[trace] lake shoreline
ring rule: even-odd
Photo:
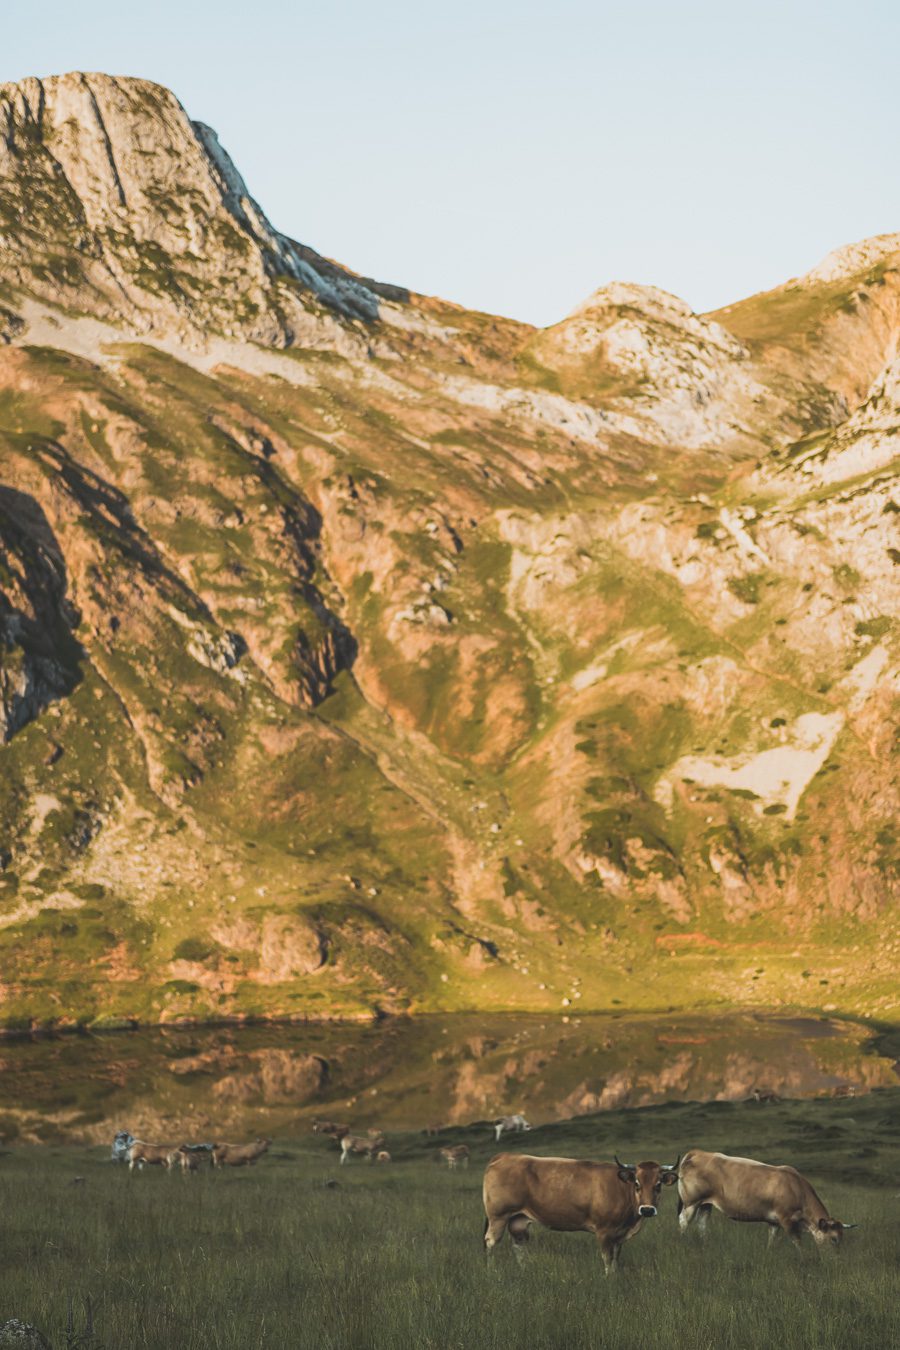
[[[188,1017],[147,1023],[136,1018],[114,1017],[84,1021],[61,1021],[27,1027],[0,1024],[0,1043],[23,1040],[40,1040],[72,1036],[105,1036],[122,1033],[143,1034],[173,1030],[200,1031],[224,1028],[281,1027],[357,1027],[422,1024],[450,1019],[514,1019],[524,1021],[553,1019],[562,1025],[575,1024],[589,1019],[628,1020],[672,1017],[676,1018],[749,1016],[775,1020],[787,1024],[795,1018],[848,1024],[871,1032],[873,1038],[900,1036],[900,1023],[871,1018],[848,1011],[828,1009],[813,1005],[700,1005],[647,1008],[580,1009],[576,1011],[501,1009],[426,1010],[400,1013],[377,1010],[367,1014],[239,1014],[210,1019]]]

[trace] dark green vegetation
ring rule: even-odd
[[[713,1213],[708,1241],[677,1233],[675,1196],[664,1192],[661,1216],[625,1246],[619,1274],[605,1281],[594,1242],[586,1235],[536,1233],[522,1270],[506,1242],[488,1264],[481,1249],[480,1176],[495,1148],[486,1125],[446,1133],[436,1140],[400,1134],[387,1140],[395,1161],[390,1166],[337,1165],[337,1150],[319,1137],[280,1139],[255,1169],[184,1178],[155,1171],[133,1176],[106,1161],[103,1150],[14,1148],[0,1157],[4,1258],[0,1266],[0,1319],[15,1315],[35,1322],[61,1347],[68,1300],[92,1299],[98,1350],[250,1350],[520,1350],[521,1346],[632,1350],[743,1350],[767,1345],[792,1350],[871,1350],[896,1344],[900,1333],[896,1192],[900,1150],[900,1090],[887,1090],[853,1102],[787,1102],[780,1105],[686,1104],[607,1114],[539,1129],[509,1148],[546,1154],[667,1161],[691,1145],[796,1164],[813,1181],[833,1215],[861,1226],[846,1236],[840,1253],[818,1252],[807,1237],[800,1254],[785,1243],[767,1251],[763,1227],[733,1224]],[[473,1151],[470,1169],[450,1173],[433,1159],[439,1144],[466,1141]]]

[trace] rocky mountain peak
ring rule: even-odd
[[[892,254],[900,253],[900,233],[888,233],[870,237],[860,241],[839,247],[829,252],[823,260],[800,279],[805,282],[831,282],[850,277],[881,262]]]
[[[141,330],[213,330],[277,346],[290,345],[301,331],[307,338],[325,314],[372,320],[378,313],[378,297],[363,284],[274,229],[210,126],[192,121],[173,92],[145,80],[76,73],[0,86],[0,263],[6,276],[27,284],[30,291],[102,316],[123,314]]]
[[[571,311],[569,318],[597,311],[621,307],[659,316],[690,316],[693,312],[686,301],[663,289],[646,285],[614,281],[597,289]]]

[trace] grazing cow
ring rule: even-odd
[[[387,1164],[392,1162],[391,1153],[385,1149],[381,1149],[376,1155],[374,1161],[378,1164]]]
[[[343,1137],[350,1132],[350,1128],[349,1124],[339,1123],[315,1118],[312,1123],[312,1132],[326,1135],[332,1138],[337,1142]]]
[[[169,1155],[168,1164],[169,1168],[179,1165],[184,1175],[199,1171],[204,1158],[210,1155],[210,1150],[202,1146],[194,1147],[183,1144]]]
[[[768,1223],[770,1244],[780,1231],[786,1233],[798,1247],[803,1232],[809,1232],[817,1243],[837,1245],[841,1241],[844,1230],[858,1225],[843,1223],[831,1217],[810,1183],[794,1167],[769,1165],[754,1160],[691,1149],[682,1159],[678,1179],[680,1227],[683,1233],[698,1218],[700,1232],[704,1233],[710,1209],[714,1207],[734,1221]]]
[[[470,1149],[464,1144],[459,1145],[443,1147],[440,1150],[440,1155],[447,1163],[449,1168],[453,1169],[460,1165],[466,1167],[469,1165]]]
[[[774,1091],[762,1090],[755,1086],[752,1090],[751,1097],[746,1100],[752,1100],[758,1103],[769,1103],[776,1104],[781,1102],[781,1098]]]
[[[656,1215],[661,1188],[677,1181],[678,1161],[672,1167],[646,1161],[635,1165],[560,1158],[550,1158],[500,1153],[491,1160],[485,1172],[483,1192],[485,1215],[484,1247],[490,1252],[508,1229],[518,1257],[522,1257],[530,1223],[536,1222],[555,1231],[589,1231],[596,1236],[607,1276],[615,1269],[622,1244],[639,1232],[643,1219]]]
[[[832,1097],[837,1098],[853,1098],[856,1094],[856,1085],[853,1084],[837,1085],[832,1091]]]
[[[211,1156],[213,1167],[254,1165],[257,1161],[269,1148],[272,1140],[265,1138],[259,1138],[253,1142],[241,1145],[215,1143],[212,1148]]]
[[[494,1122],[493,1127],[495,1134],[495,1141],[498,1142],[504,1132],[524,1132],[532,1128],[523,1115],[519,1114],[503,1116]]]
[[[386,1141],[384,1137],[370,1134],[366,1136],[359,1136],[348,1133],[340,1140],[341,1154],[340,1163],[344,1164],[349,1156],[354,1153],[367,1155],[370,1163],[374,1161],[375,1155],[385,1147]]]
[[[177,1153],[178,1147],[171,1144],[161,1145],[148,1143],[135,1139],[127,1150],[127,1155],[129,1171],[133,1171],[137,1167],[141,1170],[145,1164],[153,1166],[158,1165],[167,1169],[171,1166],[170,1159],[173,1154]]]
[[[427,1137],[433,1137],[441,1133],[442,1129],[444,1128],[442,1124],[433,1122],[426,1126],[423,1132]]]

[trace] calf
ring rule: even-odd
[[[700,1231],[704,1234],[710,1208],[716,1208],[730,1219],[741,1222],[760,1222],[768,1224],[770,1242],[782,1231],[799,1247],[803,1232],[809,1232],[818,1245],[840,1243],[844,1230],[858,1226],[844,1223],[831,1217],[810,1183],[794,1167],[769,1165],[754,1160],[694,1149],[687,1152],[681,1162],[678,1180],[680,1229],[684,1232],[697,1219]]]
[[[485,1249],[490,1252],[508,1229],[517,1254],[521,1259],[530,1224],[536,1222],[555,1231],[588,1231],[596,1236],[607,1276],[616,1268],[622,1244],[639,1232],[643,1219],[657,1215],[657,1202],[663,1186],[676,1182],[678,1162],[671,1167],[648,1161],[633,1165],[560,1158],[549,1158],[502,1153],[493,1157],[485,1172],[483,1194],[485,1213]]]
[[[255,1165],[256,1161],[270,1148],[271,1140],[266,1138],[260,1138],[251,1143],[241,1145],[217,1143],[213,1145],[211,1153],[213,1167]]]
[[[459,1145],[442,1147],[439,1155],[447,1162],[449,1168],[453,1169],[460,1165],[467,1167],[469,1163],[470,1152],[469,1148],[464,1144]]]
[[[211,1151],[202,1147],[193,1148],[187,1145],[182,1145],[177,1149],[170,1153],[168,1161],[169,1168],[176,1166],[180,1167],[183,1175],[198,1172],[204,1159]]]

